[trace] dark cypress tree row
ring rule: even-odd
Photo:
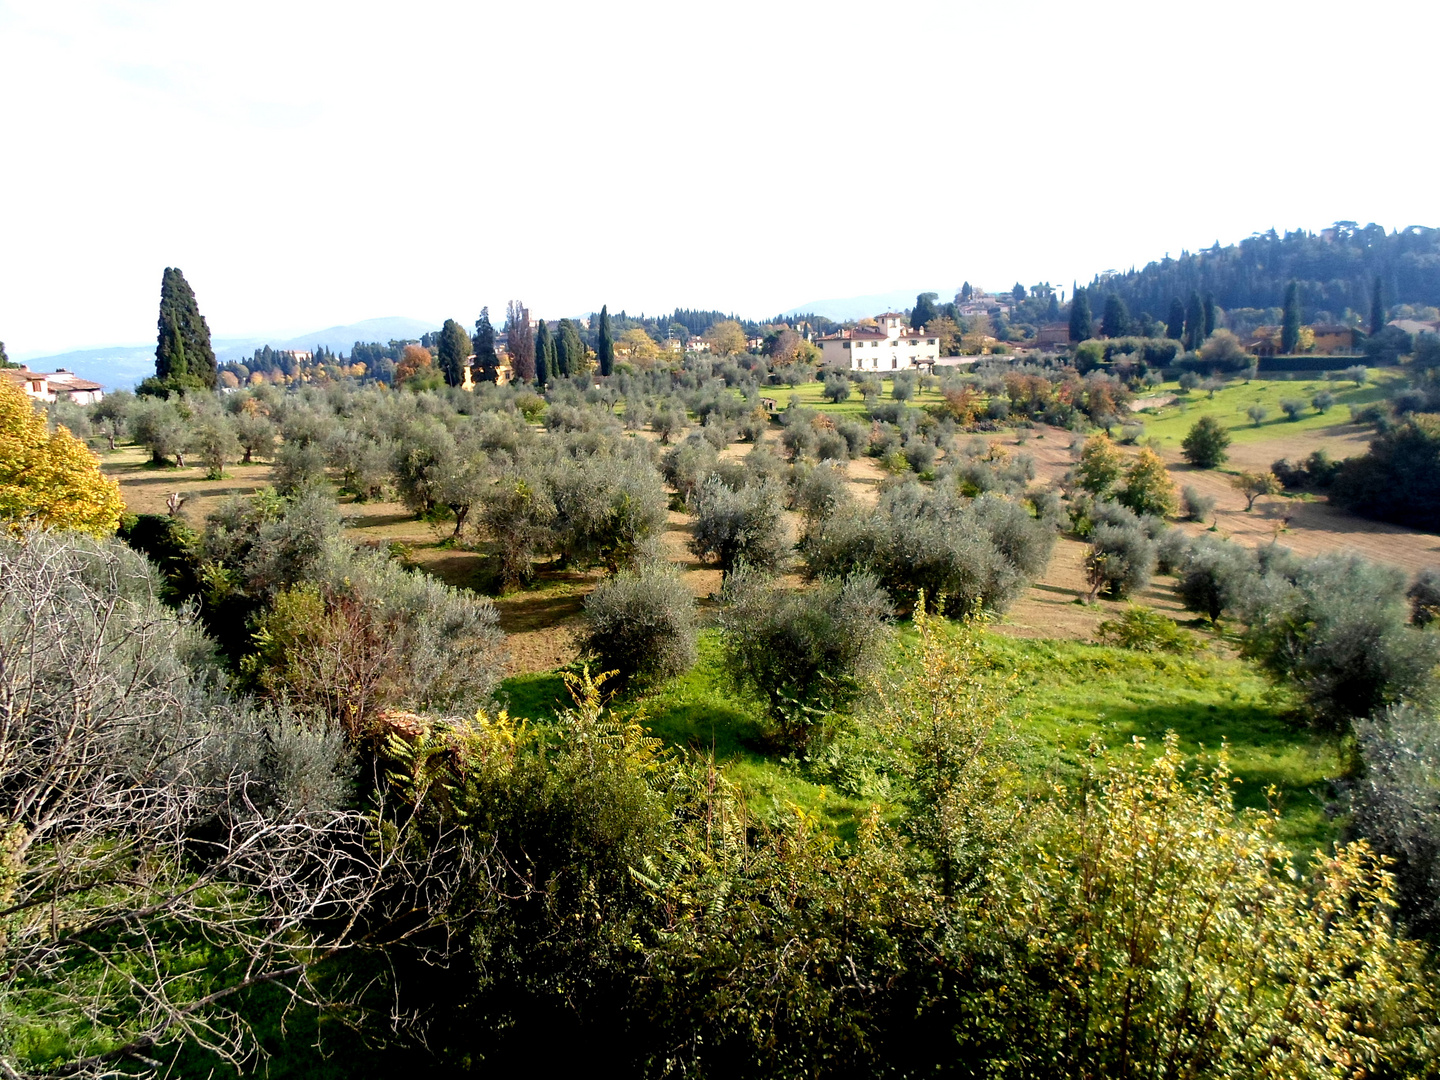
[[[960,301],[963,303],[969,302],[973,295],[972,287],[968,281],[964,281],[960,293]]]
[[[597,340],[597,359],[601,376],[610,376],[613,370],[614,356],[614,343],[607,306],[603,304],[599,317]]]
[[[1204,335],[1207,340],[1216,328],[1216,306],[1213,293],[1206,292],[1203,303],[1203,318]]]
[[[568,319],[561,319],[557,327],[556,339],[554,344],[556,368],[562,376],[567,377],[578,374],[584,369],[585,347],[575,323]]]
[[[1185,310],[1184,304],[1179,297],[1171,297],[1167,322],[1167,337],[1176,340],[1182,340],[1184,328]]]
[[[156,358],[156,378],[170,389],[192,387],[214,389],[217,381],[217,367],[207,323],[199,311],[195,295],[179,269],[166,267],[163,274],[159,313]]]
[[[1284,299],[1281,350],[1284,354],[1292,354],[1298,349],[1301,324],[1301,312],[1298,283],[1292,280],[1287,286]]]
[[[1083,289],[1077,289],[1074,294],[1070,308],[1069,327],[1069,338],[1072,343],[1087,340],[1092,336],[1092,316],[1087,292]]]
[[[1112,338],[1125,336],[1129,332],[1130,324],[1130,318],[1128,310],[1122,298],[1114,293],[1107,294],[1102,321],[1102,332],[1104,336]]]
[[[475,332],[472,342],[474,371],[472,377],[476,382],[496,382],[498,378],[498,357],[495,347],[495,333],[486,305],[475,323]]]
[[[544,319],[538,321],[535,337],[535,378],[537,386],[541,388],[547,386],[552,374],[556,370],[555,359],[555,345]]]
[[[1382,279],[1378,275],[1374,279],[1372,290],[1370,320],[1369,331],[1371,335],[1376,335],[1384,328],[1386,321],[1382,293]]]
[[[438,365],[448,386],[461,386],[464,381],[464,368],[471,352],[471,341],[469,336],[455,320],[447,319],[443,325],[438,341]]]
[[[1192,291],[1187,305],[1185,322],[1183,343],[1186,350],[1191,351],[1198,349],[1205,339],[1203,328],[1204,319],[1203,304],[1197,291]]]

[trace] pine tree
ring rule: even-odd
[[[534,343],[529,324],[529,313],[521,301],[510,301],[507,306],[506,345],[511,365],[513,382],[528,382],[533,380],[535,374],[534,357]]]
[[[613,372],[614,354],[614,343],[607,306],[603,305],[599,317],[597,340],[597,357],[601,376],[607,377]]]
[[[1292,354],[1298,349],[1301,325],[1301,312],[1298,283],[1292,280],[1288,285],[1285,293],[1281,345],[1281,353]]]
[[[1104,336],[1112,338],[1125,336],[1128,332],[1130,323],[1128,310],[1122,298],[1117,293],[1109,293],[1106,298],[1105,306],[1102,320],[1102,332]]]
[[[1183,336],[1185,312],[1184,304],[1179,297],[1171,297],[1167,322],[1167,335],[1170,339],[1181,340]]]
[[[448,386],[461,386],[464,381],[464,368],[471,351],[470,337],[454,319],[447,319],[440,332],[438,346],[438,366]]]
[[[1203,316],[1204,336],[1206,340],[1213,334],[1216,328],[1216,306],[1213,293],[1206,292],[1203,303]]]
[[[1373,281],[1369,331],[1372,336],[1380,333],[1386,324],[1382,293],[1382,279],[1377,275]]]
[[[472,339],[474,373],[472,377],[475,382],[496,382],[498,378],[498,357],[495,347],[495,333],[486,305],[475,323],[475,333]]]
[[[537,386],[543,389],[556,371],[555,344],[546,323],[543,319],[538,321],[535,337],[535,377]]]
[[[156,377],[163,385],[163,389],[215,388],[218,374],[208,326],[200,312],[195,296],[179,268],[166,267],[163,274],[159,312],[156,358]]]
[[[1017,281],[1011,291],[1012,300],[1016,306],[1023,304],[1027,297],[1027,291],[1023,285]]]
[[[1069,322],[1069,338],[1072,343],[1083,341],[1092,337],[1092,316],[1087,292],[1083,289],[1076,289],[1071,304]]]

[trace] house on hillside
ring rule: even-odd
[[[1424,334],[1440,334],[1440,320],[1434,321],[1411,319],[1396,319],[1390,321],[1387,325],[1396,327],[1413,336]]]
[[[1353,352],[1357,346],[1357,336],[1354,328],[1343,324],[1314,324],[1309,327],[1314,336],[1313,352],[1322,355],[1331,355]]]
[[[909,326],[903,314],[891,312],[876,316],[875,326],[863,326],[820,337],[815,342],[820,348],[823,365],[858,371],[930,370],[939,358],[938,338]]]
[[[50,403],[59,400],[67,400],[84,406],[103,400],[104,392],[102,384],[81,378],[63,367],[52,373],[31,372],[26,366],[0,369],[0,377],[13,384],[19,386],[26,395],[34,400]]]
[[[1064,349],[1069,346],[1069,324],[1062,322],[1056,322],[1039,327],[1034,345],[1043,350],[1053,350]]]

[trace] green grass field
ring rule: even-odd
[[[815,381],[803,383],[792,389],[783,387],[766,388],[762,393],[775,399],[780,409],[786,408],[792,400],[798,405],[816,409],[837,417],[864,417],[866,413],[865,403],[858,391],[852,387],[852,396],[847,400],[838,404],[827,401],[823,398],[823,384]],[[938,391],[926,391],[918,389],[909,404],[919,407],[944,400]],[[892,400],[893,379],[882,380],[884,401]]]
[[[1206,652],[1185,659],[1057,640],[1016,640],[988,634],[985,647],[997,679],[1004,680],[1009,696],[1006,715],[1013,727],[1020,764],[1038,792],[1048,783],[1076,781],[1092,738],[1115,749],[1140,736],[1157,753],[1166,730],[1176,731],[1183,750],[1200,764],[1213,763],[1223,743],[1237,779],[1237,804],[1264,807],[1271,788],[1282,815],[1281,837],[1302,857],[1335,839],[1337,828],[1323,811],[1329,780],[1343,769],[1339,745],[1291,724],[1291,700],[1273,689],[1248,663]],[[718,636],[713,630],[701,633],[699,662],[689,673],[645,691],[621,695],[611,704],[619,714],[636,718],[670,747],[715,756],[754,812],[764,818],[786,814],[790,806],[802,807],[847,837],[873,802],[886,803],[886,749],[862,733],[811,763],[787,758],[767,745],[761,709],[727,689],[721,674]],[[547,720],[568,700],[558,673],[514,677],[502,684],[512,714]],[[877,773],[881,780],[859,796],[835,782],[836,771]],[[908,663],[914,633],[904,626],[897,643],[896,665]],[[836,762],[837,753],[868,754],[866,762]]]
[[[1212,396],[1200,389],[1189,391],[1175,404],[1137,414],[1146,427],[1145,436],[1159,439],[1164,446],[1177,449],[1186,433],[1201,416],[1212,415],[1230,430],[1234,443],[1265,441],[1350,424],[1349,406],[1369,404],[1386,398],[1397,375],[1392,372],[1372,372],[1373,382],[1358,388],[1351,382],[1330,382],[1322,376],[1287,380],[1258,378],[1249,382],[1235,380]],[[1281,408],[1281,400],[1294,398],[1306,404],[1302,418],[1291,422]],[[1321,415],[1309,404],[1322,389],[1334,394],[1335,404]],[[1256,405],[1266,408],[1269,414],[1258,427],[1247,415],[1247,410]],[[1150,394],[1181,394],[1177,383],[1165,383]]]

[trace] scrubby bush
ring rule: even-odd
[[[623,679],[665,679],[685,673],[696,660],[695,600],[688,586],[674,566],[653,561],[609,577],[588,594],[585,600],[585,630],[581,640],[584,652],[595,659],[601,670],[616,670]]]
[[[1077,482],[1081,488],[1097,496],[1104,496],[1120,478],[1124,471],[1124,459],[1107,435],[1097,434],[1086,440],[1081,450],[1079,463],[1076,468]]]
[[[757,570],[772,571],[780,568],[786,559],[789,547],[782,518],[783,497],[780,485],[772,481],[743,486],[738,490],[728,487],[717,477],[711,476],[698,487],[692,501],[695,520],[690,547],[699,557],[713,561],[727,574],[743,561]]]
[[[1225,612],[1237,610],[1243,605],[1247,586],[1257,574],[1256,560],[1249,551],[1237,545],[1202,539],[1193,543],[1180,567],[1177,588],[1187,609],[1202,614],[1215,623]]]
[[[1400,915],[1416,934],[1432,934],[1440,929],[1440,719],[1418,708],[1404,704],[1356,724],[1355,734],[1363,772],[1349,785],[1348,798],[1352,832],[1370,843],[1380,854],[1392,860],[1391,871],[1395,874]]]
[[[1195,487],[1188,485],[1183,488],[1181,495],[1181,512],[1188,521],[1202,522],[1209,518],[1213,511],[1217,500],[1212,496],[1202,494]]]
[[[720,618],[725,669],[734,683],[764,700],[778,740],[788,749],[803,750],[816,728],[829,713],[847,708],[863,690],[865,679],[877,673],[885,664],[891,601],[873,577],[858,573],[842,580],[822,579],[800,592],[787,592],[754,569],[745,566],[729,576],[723,593]]]
[[[792,495],[792,505],[808,524],[823,520],[853,502],[844,467],[830,463],[821,464],[798,470],[795,477]]]
[[[1180,627],[1171,619],[1148,608],[1132,604],[1116,619],[1102,621],[1097,628],[1097,643],[1142,652],[1192,653],[1199,648],[1199,639],[1192,633]]]
[[[1117,501],[1139,515],[1151,515],[1161,518],[1173,516],[1177,508],[1175,489],[1163,462],[1153,450],[1147,448],[1142,450],[1125,472],[1125,481],[1116,494]]]
[[[824,399],[837,404],[848,400],[851,395],[851,384],[849,378],[843,375],[835,374],[826,376],[822,393]]]
[[[1303,414],[1305,408],[1305,404],[1302,400],[1291,398],[1282,398],[1280,401],[1280,407],[1289,421],[1298,421]]]
[[[1417,626],[1428,626],[1440,616],[1440,568],[1428,567],[1419,571],[1406,594],[1411,606],[1411,623]]]
[[[1323,729],[1343,731],[1357,718],[1375,715],[1386,706],[1429,692],[1432,669],[1440,658],[1440,637],[1408,625],[1410,612],[1405,596],[1405,580],[1399,571],[1350,556],[1324,556],[1297,565],[1288,573],[1270,572],[1248,586],[1244,603],[1249,624],[1244,636],[1244,650],[1273,676],[1295,686],[1305,701],[1313,722]]]
[[[556,512],[551,526],[555,544],[567,563],[582,566],[602,564],[613,571],[653,555],[667,520],[667,501],[659,475],[646,459],[596,454],[577,458],[564,458],[549,471],[549,488]]]
[[[1172,574],[1177,572],[1184,564],[1190,550],[1191,542],[1184,532],[1176,528],[1167,528],[1156,539],[1156,570],[1163,574]]]
[[[702,479],[713,470],[719,457],[713,446],[697,436],[692,435],[679,444],[666,451],[662,459],[662,470],[666,480],[674,487],[682,500],[688,500]]]
[[[1426,415],[1412,415],[1377,434],[1371,441],[1368,452],[1362,457],[1346,459],[1335,478],[1332,499],[1356,513],[1432,531],[1440,530],[1440,419]]]
[[[1103,523],[1096,526],[1090,533],[1090,549],[1085,562],[1092,597],[1101,593],[1123,599],[1145,588],[1150,582],[1156,560],[1155,545],[1141,528],[1134,526],[1120,526]]]

